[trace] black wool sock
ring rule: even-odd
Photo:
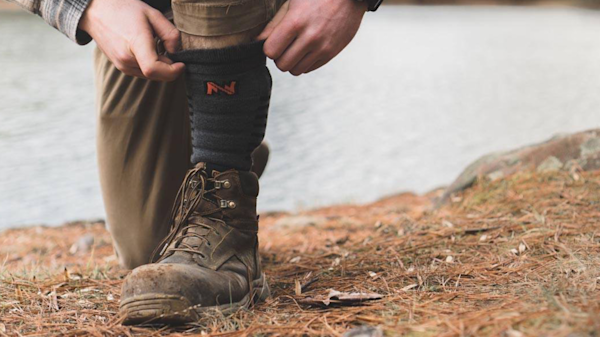
[[[249,171],[252,165],[251,155],[254,149],[259,146],[264,138],[271,92],[272,80],[266,65],[266,57],[263,52],[263,41],[222,49],[188,50],[170,55],[172,61],[183,62],[186,66],[186,82],[190,112],[192,137],[192,163],[204,162],[226,168]]]

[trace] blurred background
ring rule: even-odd
[[[262,180],[259,207],[261,211],[295,210],[342,203],[363,203],[403,191],[424,192],[449,183],[472,161],[483,155],[544,140],[555,134],[594,128],[600,126],[600,13],[592,8],[599,1],[396,1],[388,1],[377,13],[368,13],[357,38],[339,57],[322,70],[297,78],[281,73],[271,64],[275,85],[267,135],[272,151],[271,161]],[[37,224],[60,224],[69,220],[103,218],[104,214],[99,187],[95,153],[95,122],[92,56],[93,45],[78,46],[45,24],[41,19],[20,11],[0,0],[0,228]]]

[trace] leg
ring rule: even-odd
[[[180,323],[196,321],[204,314],[212,311],[231,312],[266,298],[270,293],[260,266],[258,251],[256,201],[259,189],[257,176],[250,171],[252,164],[251,154],[263,140],[271,91],[271,81],[261,43],[253,41],[275,11],[275,0],[234,1],[230,0],[174,0],[173,7],[176,25],[183,31],[184,51],[171,56],[175,60],[186,63],[186,84],[190,113],[192,140],[192,168],[188,172],[176,198],[171,231],[155,252],[156,263],[136,268],[123,283],[120,310],[127,323],[155,322],[160,323]],[[194,18],[205,18],[201,22]],[[265,153],[257,149],[256,154]]]
[[[115,249],[122,265],[130,269],[149,262],[152,251],[168,233],[171,207],[180,184],[190,166],[189,160],[191,151],[190,143],[188,109],[186,102],[184,78],[169,83],[153,82],[124,75],[112,64],[100,50],[95,49],[95,64],[98,110],[97,146],[100,178],[107,217],[108,229],[113,237]]]
[[[153,82],[127,76],[117,70],[100,50],[96,48],[94,55],[98,109],[97,119],[98,133],[97,145],[100,177],[109,230],[113,238],[115,250],[122,265],[129,269],[148,263],[155,248],[169,231],[172,203],[190,165],[191,147],[189,117],[183,78],[170,83]],[[261,144],[253,154],[254,162],[253,170],[259,177],[264,170],[270,153],[266,144]]]
[[[271,79],[267,69],[261,43],[253,42],[270,18],[274,16],[278,2],[274,0],[235,1],[229,0],[174,0],[173,5],[175,24],[182,32],[182,43],[184,52],[173,55],[174,60],[186,62],[187,87],[190,106],[193,150],[192,163],[204,162],[215,165],[219,165],[221,169],[230,168],[247,171],[251,168],[250,154],[260,143],[264,135],[271,88]],[[206,19],[199,22],[197,18]]]

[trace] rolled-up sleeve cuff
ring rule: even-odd
[[[72,40],[81,45],[89,43],[92,39],[86,32],[78,29],[79,23],[85,11],[92,0],[47,0],[45,3],[45,9],[42,13],[44,19]]]

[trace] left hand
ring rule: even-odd
[[[265,40],[264,51],[269,58],[273,59],[280,70],[297,76],[317,69],[326,64],[336,56],[349,44],[356,34],[367,9],[367,3],[354,0],[289,0],[283,5],[274,18],[266,27],[257,39]]]

